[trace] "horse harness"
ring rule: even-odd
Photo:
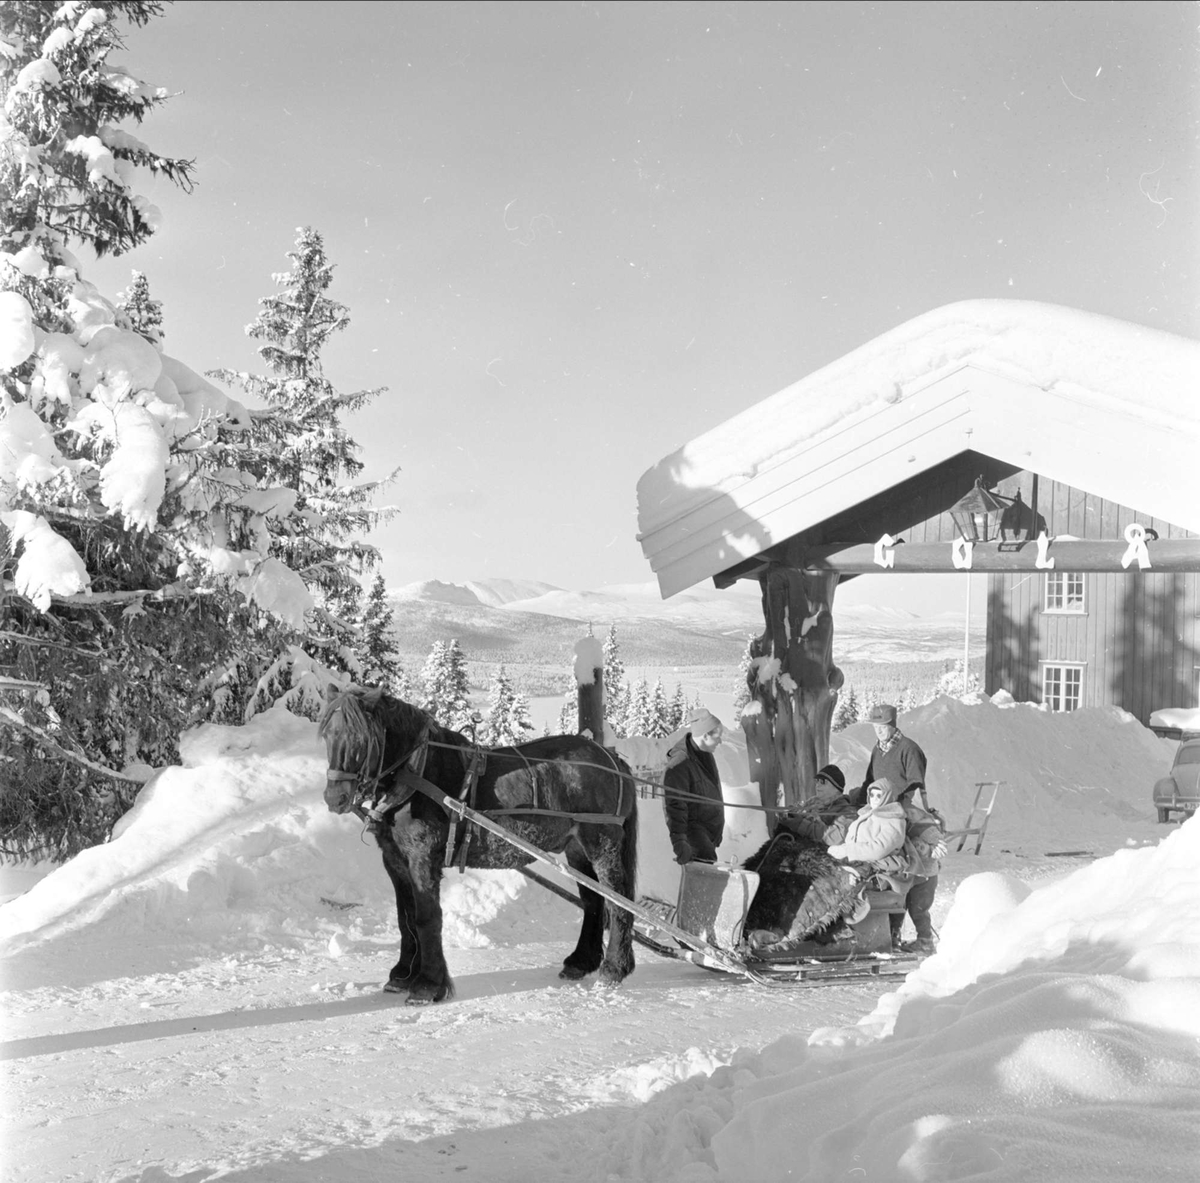
[[[464,764],[464,777],[457,800],[477,811],[479,781],[486,769],[489,750],[477,745],[467,748],[430,739],[430,726],[426,724],[413,751],[371,777],[371,805],[357,803],[350,807],[366,824],[368,830],[377,834],[387,813],[402,808],[418,791],[438,803],[444,812],[450,813],[439,801],[445,794],[423,776],[430,746],[456,751]],[[478,811],[489,817],[512,815],[557,817],[594,825],[612,824],[623,825],[628,815],[626,808],[627,778],[614,763],[613,772],[618,777],[619,791],[617,812],[611,814],[574,812],[539,807],[538,780],[531,762],[523,753],[517,752],[526,767],[533,793],[532,805]],[[447,835],[444,866],[458,865],[460,871],[465,870],[471,830],[480,828],[461,817],[451,823]],[[326,779],[335,781],[360,779],[361,773],[329,772]],[[394,772],[392,787],[378,796],[378,786]]]

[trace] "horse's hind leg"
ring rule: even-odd
[[[605,903],[604,898],[592,889],[580,884],[579,888],[584,914],[576,949],[565,959],[559,975],[562,979],[576,980],[596,971],[600,967],[603,954],[603,938]],[[574,869],[592,878],[596,878],[595,870],[576,840],[572,840],[565,851],[568,864]]]
[[[629,911],[609,902],[607,908],[609,935],[602,963],[599,968],[599,980],[605,985],[616,986],[634,970],[633,938],[634,918]],[[623,857],[622,845],[610,838],[602,837],[594,851],[592,860],[597,872],[596,877],[602,885],[631,900],[635,889],[633,859]],[[636,856],[635,848],[630,854]]]

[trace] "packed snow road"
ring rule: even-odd
[[[619,1107],[639,1103],[669,1084],[728,1063],[735,1048],[767,1045],[784,1032],[804,1033],[819,1025],[849,1023],[870,1009],[886,984],[803,987],[757,986],[639,951],[637,973],[616,991],[558,980],[557,970],[576,933],[570,908],[549,902],[541,927],[562,926],[558,940],[448,952],[459,991],[454,1002],[416,1009],[379,989],[395,950],[383,936],[350,944],[336,934],[327,947],[277,948],[195,963],[182,970],[104,977],[114,952],[92,937],[81,938],[71,982],[8,992],[7,1025],[23,1034],[5,1045],[7,1088],[4,1183],[106,1183],[219,1177],[302,1181],[378,1177],[514,1179],[553,1177],[555,1155],[563,1155],[563,1177],[604,1179],[604,1132]],[[8,985],[39,970],[17,958]],[[581,1169],[580,1152],[596,1155],[595,1171]]]

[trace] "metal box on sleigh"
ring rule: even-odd
[[[693,862],[683,865],[679,889],[675,923],[684,930],[723,950],[732,951],[742,942],[744,924],[759,883],[758,873],[731,866]]]

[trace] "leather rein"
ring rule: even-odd
[[[326,784],[350,781],[359,786],[347,810],[361,818],[372,831],[380,825],[385,814],[406,805],[418,791],[440,804],[445,793],[423,777],[430,747],[435,747],[456,752],[464,765],[464,781],[457,799],[473,805],[479,778],[486,766],[489,750],[477,745],[470,747],[437,741],[431,739],[432,721],[426,720],[414,749],[371,776],[365,775],[363,769],[369,768],[372,761],[374,741],[369,746],[366,760],[357,772],[327,770]],[[628,815],[625,809],[628,776],[615,766],[610,770],[619,778],[620,792],[617,813],[584,813],[541,808],[537,804],[537,784],[530,759],[518,752],[528,771],[534,790],[534,803],[529,806],[486,810],[488,817],[508,815],[559,817],[590,824],[610,824],[623,825]],[[394,773],[393,787],[380,792],[380,785]],[[538,760],[534,762],[573,763],[569,761]],[[588,763],[583,766],[602,768]]]

